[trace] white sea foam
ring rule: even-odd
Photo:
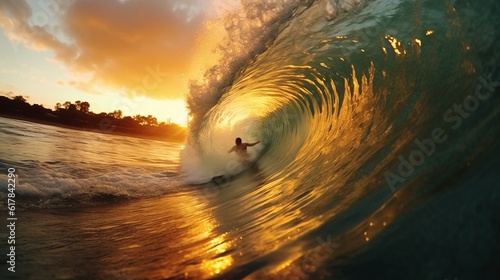
[[[117,198],[127,198],[153,197],[177,190],[184,182],[176,171],[170,171],[158,168],[130,166],[108,165],[100,165],[96,167],[80,163],[77,167],[70,165],[77,164],[61,162],[57,164],[36,162],[16,170],[17,176],[15,194],[18,199],[25,202],[21,203],[26,206],[53,207],[63,206],[67,203],[86,204],[96,199]],[[6,176],[2,174],[2,181],[7,182]]]

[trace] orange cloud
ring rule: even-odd
[[[205,0],[173,0],[169,1],[149,0],[106,0],[74,0],[68,5],[60,5],[56,2],[48,8],[32,7],[25,1],[0,1],[0,23],[10,40],[38,50],[52,50],[55,54],[55,58],[65,63],[68,68],[75,73],[91,78],[77,82],[80,88],[89,88],[101,86],[123,90],[130,94],[144,95],[157,99],[171,99],[182,98],[187,89],[186,82],[190,72],[196,38],[203,22],[202,11],[207,4]],[[57,20],[56,26],[30,24],[38,14],[38,18],[52,13]]]

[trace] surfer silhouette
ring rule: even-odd
[[[259,141],[252,143],[243,143],[241,138],[235,138],[235,145],[227,152],[229,153],[234,152],[238,155],[240,159],[240,163],[246,168],[241,170],[241,166],[234,168],[234,164],[231,168],[231,165],[227,165],[228,170],[230,174],[234,175],[240,173],[247,168],[252,167],[250,170],[252,175],[256,178],[262,181],[260,173],[260,170],[256,164],[252,166],[249,159],[249,155],[247,152],[247,147],[255,146],[261,142]],[[224,175],[214,176],[211,181],[218,185],[222,184],[229,181],[231,175],[228,177]],[[240,170],[238,171],[238,167]]]
[[[233,152],[233,151],[242,159],[247,159],[249,156],[247,152],[247,147],[251,147],[261,142],[259,141],[252,143],[242,143],[242,139],[238,137],[238,138],[235,139],[235,143],[236,145],[232,147],[229,151],[229,153]]]

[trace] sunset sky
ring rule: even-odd
[[[199,78],[205,61],[211,53],[206,48],[207,35],[203,25],[208,19],[217,17],[222,10],[235,5],[229,0],[105,0],[1,0],[0,5],[0,95],[27,95],[28,102],[41,104],[52,109],[57,102],[82,100],[91,103],[90,110],[97,113],[121,109],[124,115],[154,115],[160,121],[166,121],[170,118],[172,122],[184,125],[187,119],[184,98],[188,91],[188,80]]]

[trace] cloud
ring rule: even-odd
[[[35,50],[52,50],[56,59],[64,63],[68,69],[77,74],[88,77],[77,82],[80,88],[105,87],[122,90],[132,95],[137,94],[157,99],[175,99],[183,97],[192,61],[196,38],[203,22],[203,11],[208,1],[200,0],[173,0],[169,1],[153,0],[106,0],[73,0],[70,4],[62,5],[55,1],[47,7],[31,7],[26,1],[4,0],[0,2],[0,25],[14,45],[21,44]],[[51,18],[50,22],[43,18]],[[59,30],[62,34],[54,34]]]
[[[0,9],[1,13],[0,18],[0,26],[3,28],[6,35],[11,41],[13,49],[16,53],[19,52],[19,45],[22,44],[29,48],[37,50],[50,50],[54,51],[56,58],[62,60],[67,60],[74,56],[74,48],[58,40],[42,26],[38,25],[43,18],[49,18],[47,12],[38,11],[38,12],[34,14],[30,5],[25,1],[6,0],[4,1],[0,1]],[[34,23],[29,23],[32,18]]]

